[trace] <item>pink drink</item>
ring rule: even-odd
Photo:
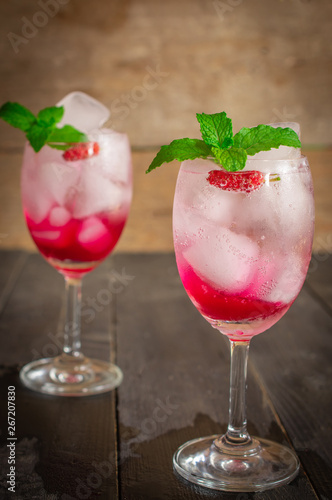
[[[176,258],[182,282],[190,298],[199,311],[212,325],[233,340],[247,340],[271,327],[285,314],[299,293],[304,281],[311,254],[314,209],[312,199],[312,187],[310,171],[305,159],[276,161],[248,160],[246,170],[261,170],[266,174],[264,184],[256,191],[250,193],[226,191],[209,184],[206,179],[209,171],[216,169],[215,163],[206,160],[184,161],[179,174],[175,197],[173,221]],[[270,182],[270,174],[278,174],[278,180]]]
[[[85,263],[79,270],[80,274],[90,271],[98,262],[102,260],[112,251],[120,236],[127,217],[127,213],[113,217],[109,213],[96,215],[83,219],[77,219],[71,218],[61,226],[53,225],[49,217],[38,224],[33,221],[26,211],[25,216],[29,230],[34,241],[39,250],[47,260],[60,270],[67,270],[64,261],[69,260],[73,262]]]
[[[27,226],[36,245],[44,257],[56,268],[67,276],[78,278],[94,268],[112,251],[120,236],[128,216],[132,190],[130,147],[126,136],[105,129],[97,133],[93,140],[97,140],[100,147],[99,154],[90,158],[71,162],[64,160],[62,152],[46,147],[36,154],[29,145],[26,146],[23,163],[22,178],[22,197]]]

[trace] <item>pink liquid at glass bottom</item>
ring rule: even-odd
[[[57,269],[63,274],[70,277],[79,278],[96,267],[103,259],[105,259],[115,246],[121,234],[126,221],[127,215],[124,211],[115,215],[109,214],[97,214],[81,219],[70,218],[61,226],[53,225],[48,217],[38,224],[34,222],[25,210],[25,216],[28,228],[35,243],[42,255]]]
[[[216,328],[233,340],[237,341],[246,340],[266,330],[276,323],[287,311],[293,302],[286,303],[265,301],[254,295],[255,284],[254,284],[241,293],[234,294],[228,293],[224,290],[219,290],[199,277],[188,263],[182,261],[178,266],[182,282],[191,300],[202,315]]]

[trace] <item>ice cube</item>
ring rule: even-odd
[[[73,195],[79,178],[80,173],[76,168],[70,167],[64,167],[60,164],[53,162],[49,163],[43,163],[40,167],[40,171],[38,183],[40,189],[45,189],[56,202],[60,205],[65,205]],[[62,176],[58,176],[61,168]]]
[[[34,238],[35,239],[42,243],[53,243],[59,239],[61,234],[60,230],[56,230],[54,231],[50,230],[46,231],[39,231],[33,230],[31,233]]]
[[[100,165],[103,175],[108,178],[115,181],[120,181],[126,183],[131,179],[131,150],[129,140],[126,134],[116,132],[112,130],[103,128],[90,134],[91,140],[98,142],[100,149],[99,154],[94,158],[94,162]]]
[[[66,162],[62,156],[62,152],[45,146],[35,157],[35,167],[34,174],[38,187],[38,195],[42,191],[47,193],[58,205],[64,205],[67,201],[69,195],[68,191],[72,191],[77,184],[80,176],[80,166],[81,162]]]
[[[50,194],[40,191],[37,183],[31,179],[27,181],[23,176],[22,178],[22,200],[24,209],[26,210],[30,218],[37,224],[41,222],[46,219],[54,203],[53,199],[48,195]]]
[[[108,248],[110,248],[112,241],[112,237],[109,231],[103,223],[98,217],[93,216],[83,221],[81,229],[78,234],[77,239],[81,246],[90,252],[97,253],[105,251]]]
[[[57,103],[57,106],[64,106],[65,110],[64,115],[61,121],[58,125],[58,128],[66,124],[72,125],[79,130],[86,133],[90,132],[92,130],[100,128],[110,117],[110,112],[104,105],[92,97],[80,91],[74,91],[67,95]]]
[[[28,143],[25,148],[23,160],[23,165],[21,181],[22,200],[24,209],[26,210],[30,218],[37,224],[44,220],[47,216],[54,203],[53,199],[48,192],[39,188],[38,180],[37,155]]]
[[[58,230],[50,230],[40,231],[32,230],[31,234],[37,245],[41,245],[46,246],[53,248],[70,248],[73,243],[73,238],[74,236],[72,228],[70,224]]]
[[[259,254],[259,247],[253,240],[244,235],[235,233],[226,228],[206,228],[201,238],[197,239],[193,245],[184,251],[184,257],[198,275],[204,280],[208,281],[216,288],[225,290],[230,293],[238,293],[245,290],[249,285],[256,271]]]
[[[248,159],[273,160],[287,159],[298,158],[301,156],[301,149],[285,146],[281,146],[278,148],[273,148],[269,151],[262,151],[252,156],[248,156]],[[267,124],[275,128],[279,127],[284,128],[290,128],[294,130],[300,138],[300,125],[296,122],[282,122],[278,123],[273,123]]]
[[[49,220],[51,225],[55,227],[61,227],[67,224],[71,218],[71,214],[70,213],[66,208],[59,206],[57,206],[52,209],[49,216]]]
[[[199,159],[192,161],[183,161],[181,168],[181,173],[188,169],[191,173],[180,176],[177,185],[176,205],[180,206],[174,211],[176,219],[183,214],[191,227],[209,223],[218,224],[224,226],[229,226],[234,218],[236,209],[238,202],[238,198],[234,192],[223,191],[207,182],[208,173],[212,170],[219,168],[214,163]]]
[[[88,164],[82,168],[82,171],[80,181],[77,187],[77,192],[75,204],[73,211],[74,217],[79,218],[84,218],[102,212],[114,211],[120,208],[123,202],[125,194],[125,191],[122,185],[113,182],[101,175],[99,169],[95,169],[92,165]]]
[[[75,192],[80,176],[80,162],[66,162],[62,157],[62,152],[45,146],[38,154],[34,152],[30,146],[26,146],[23,163],[22,176],[22,189],[23,205],[37,224],[47,217],[51,208],[57,205],[63,206],[67,204]]]
[[[291,253],[279,259],[280,264],[275,266],[274,273],[271,281],[272,285],[269,292],[264,299],[275,303],[280,302],[288,304],[296,298],[302,286],[306,272],[307,271],[302,269],[302,263],[299,257]]]
[[[314,210],[312,193],[310,187],[306,183],[308,175],[305,171],[301,171],[295,174],[290,173],[280,174],[280,181],[275,182],[275,189],[276,193],[275,200],[275,210],[281,230],[280,233],[285,243],[291,247],[297,245],[299,241],[304,242],[310,232],[314,214]]]

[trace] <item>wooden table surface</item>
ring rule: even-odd
[[[23,387],[19,380],[18,371],[23,364],[39,357],[55,355],[61,344],[60,328],[64,280],[38,254],[2,250],[0,254],[0,307],[1,313],[0,390],[0,499],[34,499],[63,500],[80,499],[165,500],[204,499],[265,500],[269,499],[328,500],[332,498],[331,399],[332,262],[330,254],[316,254],[313,258],[303,290],[289,312],[272,329],[252,340],[248,381],[248,428],[251,433],[292,446],[301,460],[300,475],[289,485],[262,493],[225,494],[192,485],[179,478],[172,470],[172,455],[179,445],[192,438],[226,431],[228,411],[229,351],[228,342],[201,317],[189,300],[181,284],[172,253],[138,254],[115,254],[84,279],[82,312],[83,348],[86,355],[116,361],[125,375],[119,390],[98,396],[79,398],[58,398],[35,393]],[[16,395],[16,492],[12,493],[7,490],[8,457],[7,386],[14,386]]]

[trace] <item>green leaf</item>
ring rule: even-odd
[[[301,143],[295,131],[289,128],[284,128],[280,127],[276,128],[266,125],[258,125],[257,127],[249,128],[242,128],[234,137],[234,147],[238,148],[242,148],[246,150],[247,154],[251,156],[261,151],[268,151],[273,148],[278,148],[282,145],[298,148],[301,147]]]
[[[37,123],[33,125],[32,125],[28,131],[27,130],[26,136],[31,145],[35,151],[35,152],[39,152],[43,146],[47,143],[48,138],[52,132],[52,128],[47,128]]]
[[[241,148],[237,148],[233,147],[229,149],[225,149],[212,147],[212,152],[222,167],[229,172],[233,172],[241,170],[245,167],[246,162],[247,158],[247,152]]]
[[[226,149],[232,146],[233,146],[233,138],[230,138],[226,137],[223,142],[221,146],[222,148]]]
[[[200,124],[200,128],[203,140],[208,145],[217,147],[221,147],[225,140],[226,139],[231,139],[233,134],[232,129],[232,122],[230,118],[228,118],[225,112],[221,112],[223,113],[209,114],[204,113],[200,114],[196,114],[197,119]]]
[[[65,125],[61,128],[54,128],[51,133],[48,139],[48,143],[70,143],[87,142],[88,138],[86,135],[70,125]],[[48,144],[52,147],[55,147],[55,145]],[[68,145],[67,147],[66,149],[68,149]]]
[[[63,106],[59,107],[53,106],[52,107],[48,107],[40,111],[37,116],[39,122],[40,121],[47,126],[51,126],[61,121],[62,118],[64,113],[64,108]]]
[[[147,173],[166,162],[170,162],[174,160],[178,160],[181,161],[199,158],[206,158],[211,155],[211,148],[204,141],[197,139],[193,139],[185,138],[172,141],[169,145],[163,146],[161,148],[152,162],[146,172]]]
[[[14,102],[6,102],[0,109],[0,117],[12,126],[21,130],[27,132],[32,125],[36,122],[35,116],[26,108],[18,103]]]

